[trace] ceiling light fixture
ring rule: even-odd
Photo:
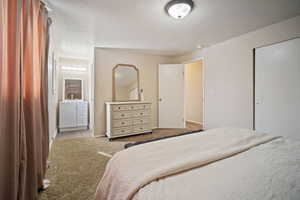
[[[194,2],[191,0],[173,0],[169,2],[165,7],[166,12],[172,17],[176,19],[181,19],[187,16],[192,10],[194,6]]]

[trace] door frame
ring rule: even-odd
[[[197,62],[202,61],[202,99],[203,97],[202,101],[203,117],[202,115],[203,119],[202,126],[204,131],[205,129],[205,98],[205,87],[206,83],[205,68],[205,57],[203,56],[192,59],[180,63],[185,65]],[[186,99],[186,95],[184,95],[184,120],[186,121],[186,110],[185,105]],[[184,73],[186,73],[186,68],[184,68]],[[185,88],[184,90],[184,94],[185,94]]]

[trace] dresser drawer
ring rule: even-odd
[[[113,105],[112,108],[113,111],[123,111],[130,110],[130,106],[128,105]]]
[[[132,112],[128,111],[122,111],[118,112],[113,112],[112,115],[112,119],[123,119],[132,117]]]
[[[117,127],[131,126],[132,124],[132,120],[120,119],[122,120],[114,120],[112,121],[112,125],[114,128]]]
[[[136,105],[131,105],[130,108],[132,110],[149,110],[151,108],[150,104],[134,104]]]
[[[149,116],[150,114],[150,110],[140,110],[136,111],[133,111],[132,113],[132,117],[140,117]]]
[[[133,125],[146,124],[147,124],[151,121],[150,120],[149,118],[134,118],[133,121]]]
[[[115,135],[127,135],[132,133],[133,131],[132,127],[122,127],[120,128],[113,128],[112,132],[114,136]]]
[[[142,108],[146,110],[150,110],[151,108],[151,104],[142,104]]]
[[[141,132],[145,132],[149,131],[150,133],[151,130],[149,124],[147,124],[143,125],[133,126],[133,132],[136,133]]]
[[[136,110],[137,109],[136,104],[129,104],[128,106],[129,110]]]

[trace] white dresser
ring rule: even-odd
[[[64,101],[60,102],[59,107],[59,130],[60,132],[77,130],[81,130],[88,129],[88,103],[89,102],[85,101],[73,100],[75,101]]]
[[[151,123],[151,103],[145,102],[106,102],[106,130],[107,128],[106,134],[108,138],[114,138],[123,136],[134,135],[143,133],[152,132]]]

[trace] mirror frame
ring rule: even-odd
[[[141,101],[140,85],[139,72],[138,68],[134,65],[128,64],[117,64],[113,69],[112,77],[113,83],[113,92],[112,90],[113,96],[113,100],[111,101],[116,102],[136,102]],[[138,99],[134,100],[117,100],[116,97],[116,88],[115,77],[115,73],[118,67],[130,67],[134,69],[137,73],[137,78],[138,94]]]

